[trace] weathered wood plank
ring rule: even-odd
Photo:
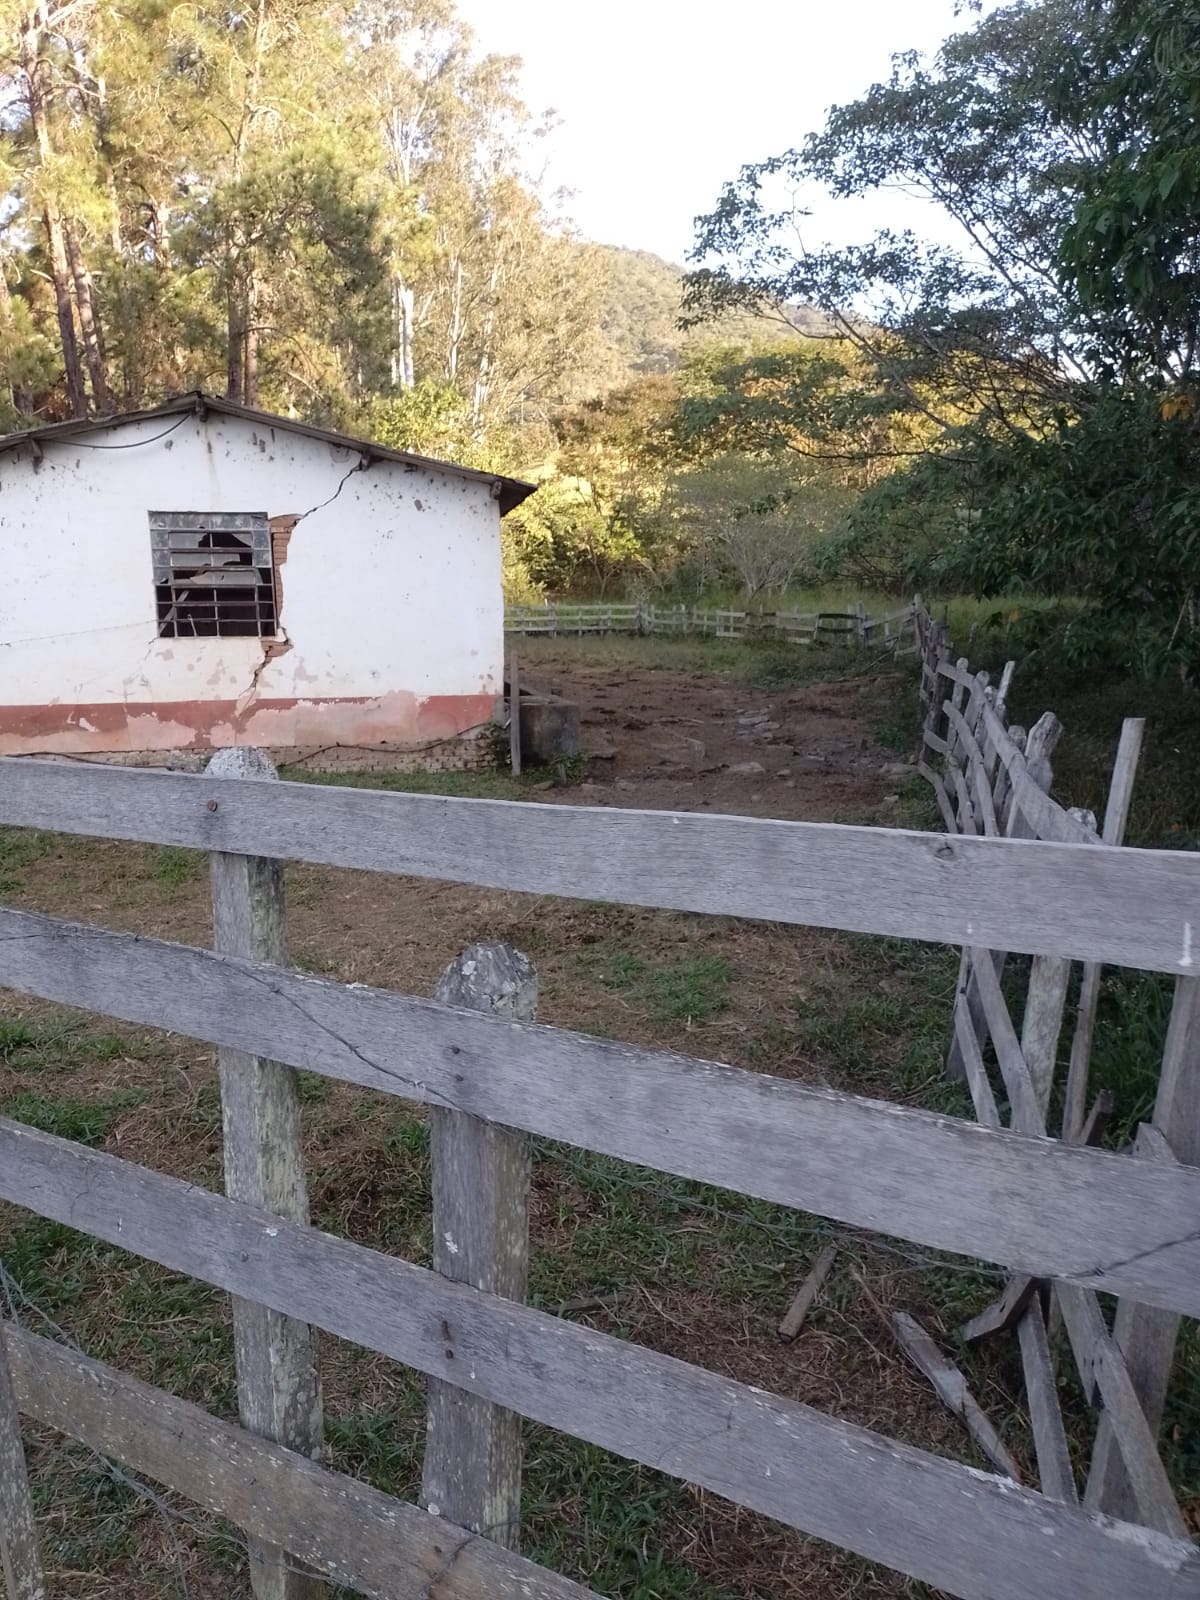
[[[1014,1127],[1022,1131],[1032,1131],[1041,1119],[1037,1095],[1005,1002],[990,952],[977,949],[973,951],[972,969],[994,1049],[1012,1109]]]
[[[513,776],[519,776],[521,772],[521,716],[518,655],[514,647],[510,652],[509,665],[509,722],[510,768]]]
[[[787,1343],[794,1340],[800,1332],[805,1320],[831,1269],[837,1254],[836,1246],[828,1245],[820,1252],[778,1327],[778,1336]]]
[[[1189,1534],[1158,1452],[1156,1439],[1143,1410],[1121,1351],[1106,1328],[1095,1294],[1060,1283],[1055,1290],[1085,1390],[1096,1384],[1126,1470],[1142,1524],[1177,1538]]]
[[[1028,1071],[1037,1103],[1044,1118],[1050,1103],[1058,1055],[1058,1049],[1070,978],[1071,962],[1053,957],[1039,956],[1033,959],[1022,1021],[1020,1049]]]
[[[7,1600],[47,1600],[31,1493],[21,1436],[18,1402],[14,1389],[8,1354],[13,1326],[0,1317],[0,1575]]]
[[[288,783],[216,780],[200,775],[11,759],[0,760],[0,822],[473,883],[481,886],[796,923],[1179,972],[1188,928],[1200,928],[1200,855],[1177,851],[1107,851],[997,839],[956,839],[898,830],[735,817],[463,799]]]
[[[430,1108],[434,1268],[443,1278],[516,1301],[525,1300],[529,1254],[528,1199],[530,1180],[530,1153],[527,1135],[436,1104]],[[519,1546],[522,1462],[521,1417],[454,1385],[430,1377],[421,1499],[430,1511],[515,1550]],[[537,975],[527,957],[506,944],[471,945],[443,971],[434,994],[438,1002],[516,1021],[532,1022],[537,1011]]]
[[[969,691],[975,687],[975,676],[970,672],[968,660],[964,657],[953,662],[946,658],[938,661],[934,669],[938,675]]]
[[[196,1406],[29,1332],[10,1333],[10,1355],[21,1409],[34,1420],[57,1429],[232,1522],[263,1543],[280,1542],[341,1585],[377,1600],[428,1600],[435,1594],[448,1600],[589,1600],[590,1590],[351,1478],[322,1468],[304,1457],[213,1417]]]
[[[940,1349],[918,1321],[906,1313],[896,1311],[892,1316],[892,1325],[901,1348],[930,1382],[941,1399],[960,1419],[969,1434],[983,1453],[1015,1483],[1021,1483],[1021,1474],[1015,1461],[969,1388],[962,1372]]]
[[[965,994],[960,991],[956,997],[954,1009],[954,1028],[968,1086],[978,1121],[985,1126],[997,1129],[1001,1128],[1001,1120],[977,1036],[971,1019]]]
[[[1006,769],[1012,788],[1008,802],[1010,819],[1014,811],[1024,819],[1029,835],[1045,842],[1092,844],[1098,842],[1097,835],[1051,799],[1039,778],[1039,765],[1046,747],[1053,748],[1060,725],[1053,717],[1049,723],[1041,719],[1042,733],[1037,725],[1030,730],[1025,753],[1021,752],[1005,730],[993,707],[984,704],[983,718],[988,734]]]
[[[1011,1328],[1020,1321],[1037,1287],[1037,1281],[1029,1276],[1022,1275],[1011,1278],[1002,1293],[981,1312],[964,1324],[959,1331],[964,1342],[971,1342]]]
[[[1176,1159],[1200,1166],[1200,977],[1177,980],[1152,1126],[1139,1130],[1136,1152],[1149,1159]],[[1127,1363],[1132,1385],[1154,1438],[1159,1432],[1173,1364],[1179,1319],[1170,1312],[1123,1298],[1118,1304],[1112,1337]],[[1110,1418],[1101,1417],[1084,1503],[1116,1515],[1137,1502]]]
[[[1063,1594],[1087,1594],[1090,1600],[1196,1600],[1200,1593],[1200,1553],[1189,1543],[1079,1513],[1021,1488],[662,1355],[444,1279],[431,1272],[0,1118],[0,1195],[120,1247],[264,1303],[552,1426],[714,1492],[969,1600],[1044,1600],[1048,1561]]]
[[[309,1220],[297,1088],[293,1068],[225,1045],[218,1050],[222,1113],[225,1186],[228,1196],[304,1224]],[[313,1458],[320,1456],[323,1437],[322,1408],[316,1339],[311,1329],[255,1301],[234,1298],[233,1311],[234,1348],[240,1418],[246,1429]],[[282,866],[277,860],[215,852],[210,859],[214,946],[220,953],[281,966],[286,963],[286,915]],[[250,1576],[255,1600],[320,1600],[329,1591],[278,1547],[251,1542]],[[217,752],[206,770],[211,778],[277,780],[276,768],[263,751],[238,747]]]
[[[934,791],[934,796],[942,819],[949,834],[955,834],[957,830],[955,815],[941,775],[935,771],[923,760],[918,760],[917,770],[931,785]]]
[[[966,835],[978,835],[982,831],[977,824],[970,796],[962,770],[956,761],[952,759],[947,764],[957,806],[957,832]]]
[[[1072,1506],[1079,1503],[1041,1304],[1036,1294],[1030,1300],[1017,1325],[1027,1398],[1042,1492],[1052,1499]]]
[[[977,814],[980,820],[981,832],[990,837],[998,837],[1001,832],[985,765],[977,762],[971,769],[972,788]]]
[[[1085,1150],[731,1068],[536,1025],[505,1023],[415,999],[35,915],[0,910],[0,985],[253,1052],[414,1101],[447,1105],[498,1122],[652,1167],[1041,1276],[1060,1276],[1197,1315],[1200,1306],[1200,1172],[1184,1167],[1162,1174],[1114,1153]]]
[[[1098,1008],[1101,978],[1101,966],[1089,962],[1084,965],[1065,1092],[1062,1127],[1064,1138],[1072,1142],[1079,1139],[1085,1111],[1091,1052]],[[1105,845],[1121,845],[1124,841],[1144,732],[1144,718],[1126,718],[1123,723],[1110,784],[1101,837]]]

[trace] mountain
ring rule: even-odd
[[[599,257],[607,278],[602,293],[598,346],[587,366],[586,383],[594,394],[617,387],[640,374],[672,371],[688,351],[719,343],[750,345],[788,337],[776,319],[733,312],[717,322],[684,332],[678,326],[684,269],[650,252],[605,245],[584,247]],[[790,317],[798,332],[816,334],[826,331],[827,323],[819,312],[804,307]]]

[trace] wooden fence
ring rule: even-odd
[[[967,1599],[1198,1600],[1200,1564],[1128,1398],[1136,1381],[1096,1310],[1093,1290],[1117,1293],[1141,1320],[1200,1314],[1200,1171],[1153,1133],[1128,1155],[1043,1138],[1026,1058],[995,984],[982,997],[1020,1116],[1004,1129],[973,1076],[985,1126],[519,1020],[448,1003],[322,980],[285,964],[278,862],[305,861],[513,890],[788,922],[1175,973],[1177,999],[1163,1080],[1170,1104],[1195,1110],[1200,1026],[1189,930],[1200,924],[1200,857],[1078,844],[751,819],[441,798],[220,776],[0,760],[0,823],[197,848],[212,853],[217,949],[192,948],[15,910],[0,911],[0,985],[215,1044],[221,1064],[227,1175],[225,1196],[0,1118],[0,1197],[232,1293],[242,1428],[8,1323],[0,1343],[0,1531],[10,1595],[26,1600],[43,1592],[14,1411],[63,1430],[232,1520],[248,1533],[259,1595],[310,1595],[316,1572],[370,1596],[566,1600],[590,1591],[514,1554],[517,1495],[508,1415],[515,1412],[681,1479]],[[1104,1401],[1116,1455],[1134,1483],[1138,1525],[1079,1506],[1059,1439],[1038,1422],[1041,1493],[520,1303],[525,1229],[521,1130],[993,1264],[1038,1283],[1052,1279]],[[308,1226],[291,1069],[302,1068],[434,1108],[434,1233],[446,1243],[429,1271]],[[370,1347],[435,1379],[422,1511],[320,1467],[312,1328]],[[445,1396],[456,1397],[452,1457],[444,1444]],[[1026,1293],[1028,1340],[1040,1338]]]
[[[1081,1285],[1018,1274],[996,1303],[962,1330],[968,1340],[1016,1330],[1043,1488],[1066,1504],[1077,1499],[1046,1334],[1062,1323],[1086,1394],[1100,1400],[1100,1415],[1083,1504],[1177,1535],[1186,1531],[1157,1449],[1179,1318],[1123,1296],[1110,1331],[1094,1292]],[[1049,711],[1028,731],[1008,723],[1005,701],[1014,670],[1010,661],[996,685],[953,654],[946,632],[918,603],[922,695],[925,711],[920,768],[932,784],[948,832],[964,836],[1003,836],[1094,847],[1122,845],[1143,734],[1142,718],[1124,721],[1103,826],[1088,812],[1062,807],[1051,798],[1051,757],[1063,729]],[[1088,1073],[1100,991],[1101,965],[1083,962],[1068,1058],[1059,1072],[1071,974],[1070,959],[1041,952],[1032,962],[1019,1040],[999,986],[1010,947],[974,936],[962,952],[948,1071],[967,1080],[980,1123],[1044,1137],[1051,1111],[1060,1111],[1059,1137],[1071,1146],[1086,1145],[1100,1134],[1108,1111],[1103,1094],[1088,1109]],[[1200,1163],[1200,1020],[1197,1016],[1191,919],[1183,914],[1179,923],[1178,984],[1153,1118],[1139,1133],[1134,1152],[1151,1161]],[[997,1081],[1007,1105],[1003,1117],[992,1082]]]
[[[747,610],[661,605],[637,602],[555,603],[538,606],[507,605],[504,625],[508,633],[541,634],[632,633],[636,634],[703,635],[726,638],[784,639],[801,644],[828,642],[916,650],[914,606],[908,605],[884,616],[871,617],[860,602],[845,611],[817,612]]]

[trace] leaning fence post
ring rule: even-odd
[[[302,1224],[309,1221],[295,1071],[286,1066],[224,1046],[218,1051],[223,1125],[225,1184],[227,1196]],[[314,1459],[321,1454],[323,1431],[316,1335],[309,1325],[237,1296],[233,1302],[234,1343],[240,1418],[246,1429]],[[281,965],[286,964],[286,924],[282,866],[274,859],[214,851],[210,860],[215,950],[221,953]],[[280,1549],[253,1540],[249,1541],[251,1585],[256,1600],[315,1600],[328,1592],[323,1582],[297,1568]],[[263,751],[242,748],[219,750],[207,767],[208,777],[271,780],[279,775]]]
[[[456,1110],[434,1106],[430,1111],[434,1269],[444,1277],[518,1302],[525,1297],[528,1267],[529,1142],[525,1135]],[[522,1452],[521,1417],[437,1378],[428,1382],[427,1435],[422,1479],[422,1502],[432,1512],[507,1547],[518,1548]],[[517,1021],[533,1021],[537,1002],[537,976],[527,957],[504,943],[472,944],[444,970],[435,990],[436,1001]]]
[[[1177,978],[1152,1126],[1165,1140],[1172,1156],[1186,1165],[1200,1165],[1200,978],[1183,976]],[[1122,1297],[1117,1304],[1112,1335],[1126,1362],[1134,1388],[1153,1435],[1160,1431],[1173,1364],[1180,1317],[1177,1313]],[[1100,1419],[1084,1499],[1084,1506],[1131,1521],[1136,1515],[1136,1502],[1112,1420],[1105,1412]],[[1143,1156],[1152,1152],[1140,1139],[1135,1148]]]
[[[25,1459],[21,1439],[19,1414],[7,1361],[3,1320],[0,1318],[0,1568],[7,1600],[47,1600]]]

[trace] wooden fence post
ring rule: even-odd
[[[1190,1165],[1200,1165],[1200,978],[1186,976],[1178,978],[1151,1128],[1164,1138],[1172,1157]],[[1158,1436],[1172,1369],[1179,1321],[1178,1314],[1123,1298],[1117,1304],[1112,1337],[1125,1358],[1135,1392],[1153,1435]],[[1135,1521],[1136,1502],[1116,1431],[1106,1413],[1101,1415],[1084,1500],[1085,1507]],[[1148,1152],[1148,1141],[1139,1140],[1139,1153]]]
[[[1085,963],[1076,1017],[1063,1110],[1062,1137],[1068,1142],[1078,1142],[1085,1118],[1090,1057],[1098,1009],[1102,969],[1098,963]],[[1101,837],[1106,845],[1120,846],[1124,841],[1144,732],[1144,718],[1126,718],[1123,723],[1111,781]]]
[[[446,1107],[430,1108],[433,1205],[434,1269],[445,1277],[510,1300],[524,1300],[528,1268],[529,1142],[526,1135]],[[422,1480],[422,1502],[431,1512],[516,1550],[519,1538],[522,1449],[520,1416],[433,1377],[428,1384],[427,1435]],[[533,1021],[537,1002],[537,976],[527,957],[504,943],[471,945],[445,969],[435,989],[436,1001],[517,1021]],[[452,1353],[455,1330],[443,1324],[448,1354]]]
[[[521,770],[520,697],[518,659],[515,646],[510,653],[509,680],[510,763],[513,776],[520,776]]]
[[[7,1600],[46,1600],[47,1591],[44,1583],[30,1489],[20,1431],[20,1420],[8,1363],[3,1320],[0,1318],[0,1568]]]
[[[303,1224],[309,1221],[295,1072],[291,1068],[223,1046],[218,1052],[223,1122],[225,1184],[227,1196]],[[316,1335],[307,1324],[236,1296],[233,1303],[234,1342],[240,1418],[246,1429],[312,1458],[320,1457],[324,1435]],[[220,953],[286,965],[286,927],[282,866],[274,859],[214,852],[210,859],[215,949]],[[255,1600],[316,1600],[327,1593],[326,1585],[292,1564],[283,1550],[250,1539],[250,1575]],[[209,777],[276,779],[276,769],[264,752],[245,748],[220,750],[207,765]]]

